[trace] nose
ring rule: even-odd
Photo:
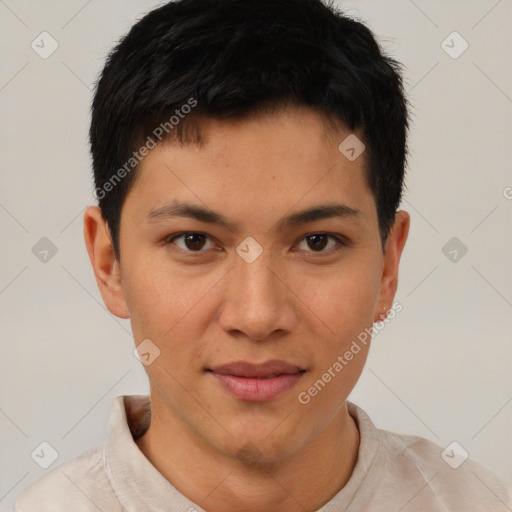
[[[233,336],[244,337],[254,341],[268,340],[293,331],[298,321],[296,300],[294,300],[293,283],[289,283],[285,270],[282,265],[278,266],[265,252],[253,262],[248,263],[238,256],[234,266],[227,277],[225,296],[219,318],[220,325],[223,330]]]

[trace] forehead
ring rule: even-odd
[[[211,210],[230,210],[234,216],[252,213],[257,216],[262,208],[279,215],[297,205],[301,210],[316,203],[342,203],[354,209],[361,210],[363,215],[371,215],[374,208],[372,195],[367,185],[365,153],[351,161],[338,147],[348,136],[361,138],[359,134],[353,134],[341,124],[335,127],[316,111],[305,108],[290,108],[268,115],[231,120],[204,119],[201,123],[201,143],[181,143],[173,139],[160,144],[143,159],[137,170],[137,176],[125,204],[135,207],[140,215],[165,205],[174,199],[201,204]]]

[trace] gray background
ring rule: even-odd
[[[473,458],[512,483],[512,347],[510,331],[512,300],[512,184],[512,71],[512,1],[353,0],[340,3],[349,14],[363,18],[376,33],[385,49],[406,65],[407,88],[413,109],[407,190],[402,207],[412,214],[411,232],[403,257],[397,298],[404,310],[375,338],[366,369],[350,399],[364,408],[380,428],[427,437],[444,447],[456,440]],[[158,3],[150,0],[70,0],[64,1],[0,0],[0,126],[1,154],[0,189],[0,324],[2,329],[0,367],[0,511],[9,511],[16,496],[28,485],[58,465],[103,441],[111,402],[116,395],[149,392],[145,373],[132,352],[134,346],[129,323],[111,316],[104,307],[91,270],[82,236],[82,211],[94,202],[87,138],[92,85],[112,44],[142,15]],[[58,452],[58,459],[45,471],[30,456],[44,440]],[[42,46],[40,33],[46,31],[58,42],[58,49],[45,60],[31,48],[32,40]],[[58,250],[43,257],[46,236]],[[458,58],[464,44],[455,31],[470,45]],[[442,247],[456,236],[455,246]]]

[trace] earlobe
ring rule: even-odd
[[[395,220],[386,242],[386,249],[384,257],[384,262],[381,280],[381,287],[379,300],[374,313],[374,322],[383,321],[387,315],[387,311],[392,308],[393,302],[398,285],[399,266],[401,255],[407,240],[410,224],[410,215],[405,211],[402,210],[396,213]]]
[[[84,213],[84,237],[88,253],[97,283],[104,302],[108,310],[117,317],[124,318],[129,318],[129,314],[122,287],[120,267],[115,255],[111,241],[110,231],[106,222],[103,218],[101,211],[97,206],[89,206]]]

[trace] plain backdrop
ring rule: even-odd
[[[397,300],[404,308],[375,338],[366,368],[350,399],[365,409],[379,428],[428,437],[443,447],[456,440],[475,459],[510,483],[512,479],[512,345],[511,340],[512,286],[512,71],[512,2],[508,0],[389,0],[385,2],[354,0],[339,3],[348,13],[368,23],[387,52],[406,65],[406,87],[412,107],[409,168],[402,208],[409,211],[412,219],[409,239],[403,255]],[[143,368],[133,354],[134,345],[129,322],[114,318],[104,307],[91,270],[82,235],[82,210],[94,202],[87,138],[92,87],[110,48],[138,18],[159,3],[148,0],[46,0],[0,0],[0,236],[0,314],[1,336],[0,377],[0,511],[9,511],[17,494],[46,472],[103,441],[113,397],[123,394],[146,394],[149,388]],[[30,455],[46,441],[59,455],[50,469],[42,469]],[[46,31],[59,46],[47,59],[31,47]],[[41,261],[40,247],[47,247],[47,261]],[[46,52],[54,44],[45,34]]]

